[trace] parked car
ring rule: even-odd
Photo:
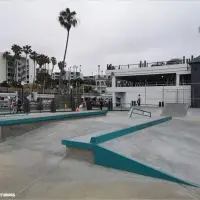
[[[181,64],[182,62],[182,60],[180,59],[172,59],[168,61],[167,60],[166,65],[170,65]]]
[[[154,62],[151,66],[151,67],[158,66],[162,66],[166,64],[163,62],[157,62],[155,64]]]

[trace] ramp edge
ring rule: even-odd
[[[173,119],[171,118],[173,117],[165,117],[157,120],[155,120],[141,124],[131,127],[123,129],[118,130],[113,132],[107,133],[106,133],[103,135],[98,136],[94,137],[91,137],[90,142],[90,143],[94,144],[98,144],[114,139],[128,134],[133,133],[140,130],[156,125],[166,122]]]
[[[95,144],[81,142],[66,140],[62,140],[62,142],[61,143],[67,147],[78,148],[83,149],[87,149],[92,151],[94,156],[94,164],[119,170],[133,173],[145,176],[163,180],[185,185],[199,188],[200,186],[198,185],[185,180],[183,180],[167,173],[160,170],[156,169],[153,167],[135,160],[122,155]]]
[[[28,123],[35,122],[46,121],[53,120],[66,119],[79,117],[79,118],[83,117],[96,116],[106,115],[107,113],[107,111],[96,111],[94,112],[85,112],[77,113],[79,112],[73,113],[64,114],[58,115],[53,115],[49,116],[35,117],[19,119],[5,120],[1,120],[0,122],[0,126],[13,125],[13,124]]]
[[[100,146],[96,145],[94,151],[95,151],[94,156],[94,160],[95,164],[120,170],[142,175],[150,177],[168,181],[195,187],[200,187],[199,185],[183,180],[167,173],[142,163],[119,154],[115,152],[109,150]]]

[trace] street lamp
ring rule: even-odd
[[[24,101],[24,92],[23,87],[25,84],[25,82],[23,81],[21,82],[22,92],[22,105]]]
[[[70,88],[71,98],[71,110],[73,111],[74,110],[73,107],[73,86],[71,84]]]

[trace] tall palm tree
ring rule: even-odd
[[[11,53],[7,51],[3,53],[3,57],[6,59],[6,82],[8,78],[8,62],[10,54]]]
[[[38,54],[37,57],[36,61],[39,66],[40,70],[42,70],[42,66],[46,63],[46,56],[42,54]]]
[[[51,74],[51,78],[53,78],[52,75],[53,77],[53,72],[54,68],[57,63],[57,61],[55,57],[51,57],[52,67]]]
[[[17,70],[18,64],[17,60],[19,60],[21,56],[22,50],[22,49],[19,45],[14,44],[11,48],[14,54],[13,59],[14,57],[15,62],[14,71],[14,80],[17,81]]]
[[[76,18],[76,12],[74,11],[71,12],[69,8],[65,8],[67,9],[61,11],[58,19],[60,23],[60,25],[64,27],[67,31],[67,37],[65,49],[64,53],[63,64],[65,63],[66,56],[68,44],[69,37],[69,33],[71,29],[71,27],[76,27],[78,22]],[[61,80],[62,76],[60,76],[59,84],[61,87]]]
[[[26,72],[27,74],[27,59],[28,55],[32,52],[31,47],[32,46],[26,45],[24,47],[23,45],[22,51],[25,53],[26,57],[25,66]]]
[[[47,56],[46,57],[46,64],[48,64],[48,75],[49,73],[49,65],[51,62],[50,58]]]

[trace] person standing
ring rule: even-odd
[[[22,110],[21,108],[22,106],[22,101],[18,98],[17,105],[17,114],[20,110],[20,114]]]
[[[103,107],[103,100],[101,98],[100,103],[100,108],[102,111]]]
[[[137,101],[137,105],[140,106],[141,104],[141,98],[139,93]]]

